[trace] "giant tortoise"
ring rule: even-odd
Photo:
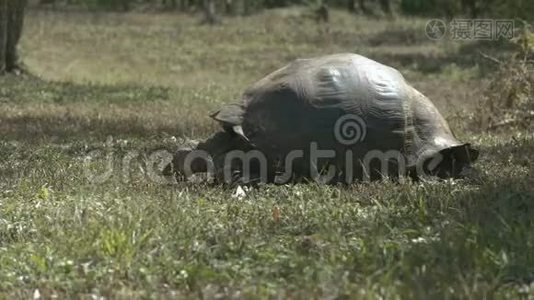
[[[228,105],[210,116],[221,124],[223,130],[191,149],[181,149],[175,155],[171,164],[165,168],[164,174],[180,176],[209,171],[219,180],[230,182],[237,180],[247,181],[286,182],[291,180],[314,179],[331,182],[406,176],[418,178],[424,175],[442,177],[457,177],[477,159],[479,153],[470,144],[457,141],[445,120],[430,100],[406,82],[397,70],[357,54],[336,54],[308,59],[298,59],[262,79],[251,86],[237,103]]]

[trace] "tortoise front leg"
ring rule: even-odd
[[[175,176],[178,180],[182,180],[186,179],[194,174],[201,173],[212,173],[217,179],[224,168],[224,155],[230,151],[235,150],[247,151],[250,147],[241,137],[234,133],[225,131],[220,131],[205,141],[200,143],[195,147],[179,149],[175,154],[172,161],[163,171],[163,175],[168,176]]]

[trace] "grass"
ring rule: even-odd
[[[534,296],[534,223],[534,191],[533,168],[534,136],[529,131],[505,131],[498,134],[474,133],[461,113],[472,113],[488,79],[483,67],[461,49],[466,45],[424,40],[424,19],[399,19],[389,22],[357,18],[335,11],[329,34],[298,15],[298,10],[274,10],[249,18],[227,19],[220,28],[197,27],[198,19],[180,15],[30,12],[22,45],[22,54],[30,70],[42,78],[0,77],[0,298],[30,298],[38,293],[44,298],[352,298],[510,298]],[[479,179],[393,183],[388,181],[356,184],[346,187],[306,184],[262,187],[248,191],[245,197],[233,197],[233,189],[194,182],[169,186],[150,181],[146,166],[154,150],[174,149],[186,139],[207,136],[218,128],[206,114],[237,97],[248,84],[296,57],[348,51],[361,53],[398,67],[410,81],[437,103],[461,139],[478,145],[483,155],[476,166],[482,172]],[[86,177],[104,166],[85,164],[83,159],[90,149],[100,149],[114,154],[112,178],[100,184],[91,184]],[[130,173],[121,172],[127,155],[132,156]],[[410,42],[392,37],[404,34]]]

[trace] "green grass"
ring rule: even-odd
[[[310,21],[302,20],[295,11],[279,10],[248,18],[227,19],[221,28],[197,27],[197,19],[179,15],[103,15],[30,12],[21,51],[30,70],[43,78],[0,77],[0,298],[30,298],[37,289],[42,297],[85,298],[100,296],[107,298],[387,298],[509,298],[534,296],[534,189],[533,170],[534,136],[528,131],[507,131],[496,134],[479,134],[462,115],[472,113],[487,78],[475,60],[469,63],[463,45],[436,43],[424,39],[424,20],[399,19],[391,22],[354,18],[336,11],[328,36]],[[358,52],[399,67],[406,77],[438,104],[461,139],[476,144],[483,154],[477,165],[481,178],[451,181],[357,183],[348,187],[307,184],[262,187],[248,191],[244,198],[235,198],[230,188],[200,183],[181,183],[172,187],[150,181],[145,167],[149,155],[159,149],[174,149],[187,138],[206,137],[218,128],[207,116],[209,112],[237,97],[247,85],[295,57],[347,51]],[[102,184],[91,184],[86,176],[103,166],[83,163],[86,152],[99,147],[115,155],[113,176]],[[122,157],[137,152],[130,173],[123,177]],[[411,39],[386,40],[404,34]]]

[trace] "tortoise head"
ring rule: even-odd
[[[194,159],[188,162],[188,155],[194,151],[194,149],[179,149],[174,155],[171,163],[165,167],[162,173],[165,176],[174,176],[178,179],[185,179],[186,176],[198,173],[206,172],[207,168],[207,164],[205,160],[201,159]]]
[[[423,163],[423,170],[425,174],[442,178],[461,178],[466,176],[472,168],[472,164],[476,161],[479,155],[479,151],[471,146],[468,142],[465,144],[457,145],[443,149],[426,158]]]
[[[424,172],[422,174],[444,178],[452,178],[464,177],[471,168],[471,164],[475,162],[479,155],[479,151],[471,146],[471,144],[458,141],[452,132],[447,122],[432,103],[429,99],[416,90],[412,88],[411,108],[413,113],[414,129],[413,133],[414,139],[414,146],[418,164],[416,173]]]

